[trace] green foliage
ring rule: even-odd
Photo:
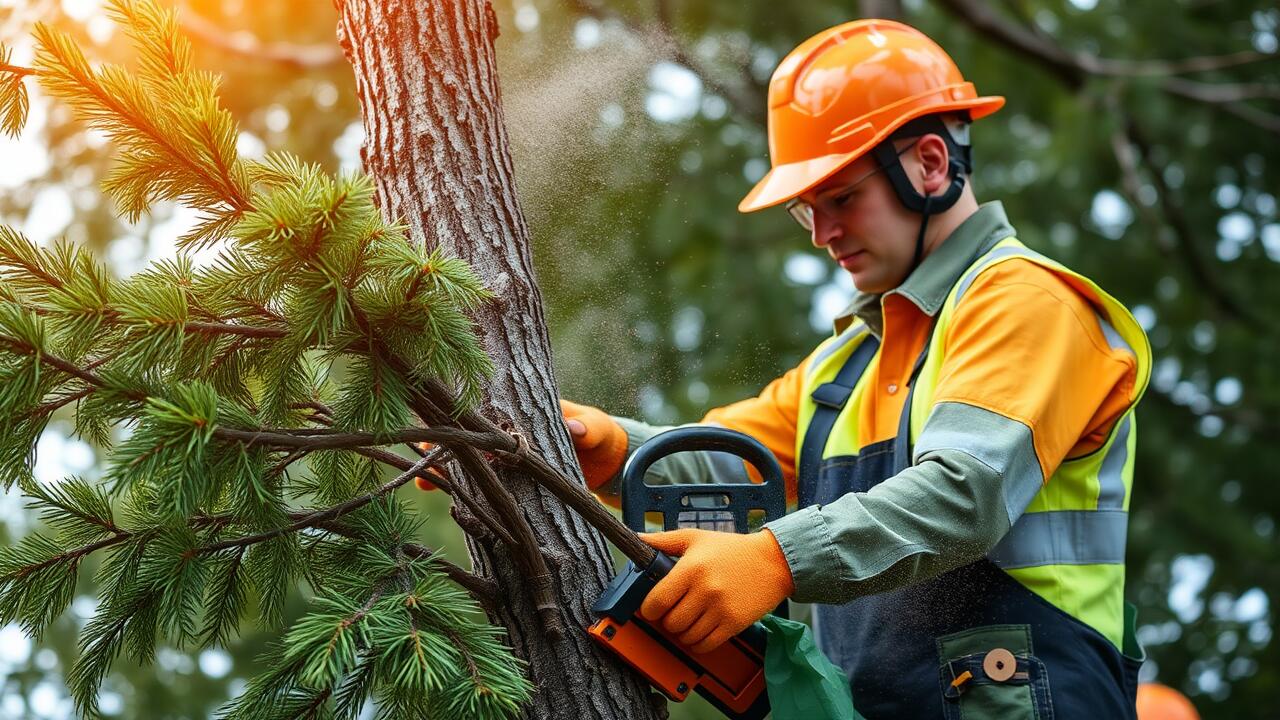
[[[358,572],[390,570],[374,591],[363,585],[364,596],[333,588],[318,592],[307,615],[290,629],[283,642],[270,650],[262,663],[277,670],[255,677],[244,694],[222,712],[224,720],[296,717],[299,709],[332,698],[334,717],[357,718],[367,695],[377,698],[379,718],[454,718],[458,720],[514,714],[531,689],[520,668],[503,646],[496,628],[475,621],[477,609],[466,595],[429,568],[430,559],[388,568],[383,561],[367,555]],[[409,584],[410,590],[394,593],[386,591],[394,576]],[[350,557],[336,547],[325,554],[334,559]]]
[[[192,514],[200,505],[209,503],[212,488],[206,480],[206,456],[218,418],[216,396],[208,385],[201,383],[174,385],[173,390],[174,401],[148,397],[139,423],[129,438],[117,447],[107,475],[122,490],[136,484],[155,483],[161,503],[160,512],[175,518],[184,518]]]
[[[115,524],[110,499],[102,489],[81,478],[71,477],[52,485],[29,481],[21,483],[23,493],[33,500],[28,507],[38,510],[40,519],[58,531],[60,542],[71,545],[85,545],[108,537],[118,530]]]
[[[0,121],[0,130],[11,137],[17,137],[26,121],[29,108],[29,97],[23,81],[23,74],[16,72],[4,72],[0,69]],[[0,42],[0,66],[9,65],[12,57],[12,50]]]
[[[39,637],[51,622],[66,609],[74,594],[77,567],[81,556],[64,552],[61,544],[41,534],[30,534],[19,543],[0,549],[0,620],[6,622],[19,621],[30,636]]]
[[[251,616],[267,632],[290,626],[270,665],[226,711],[227,717],[293,717],[304,711],[353,718],[371,696],[387,718],[410,706],[414,717],[510,717],[531,693],[521,667],[471,602],[430,563],[403,554],[422,528],[414,510],[391,497],[369,498],[386,481],[379,464],[345,450],[308,451],[249,439],[265,433],[301,438],[346,431],[384,435],[416,425],[412,399],[428,379],[456,389],[459,410],[475,404],[492,369],[467,315],[492,297],[472,271],[456,258],[410,245],[403,227],[383,221],[373,199],[373,183],[361,174],[334,174],[283,152],[254,161],[237,156],[238,126],[218,98],[219,77],[195,69],[173,12],[150,0],[112,0],[106,9],[134,46],[135,66],[91,63],[71,33],[38,24],[33,73],[0,66],[0,128],[15,135],[25,120],[27,74],[120,150],[102,188],[126,219],[136,220],[160,201],[175,201],[200,211],[202,222],[178,242],[182,251],[217,248],[217,259],[198,268],[185,253],[118,280],[85,249],[60,241],[44,248],[10,227],[0,226],[0,483],[18,483],[55,536],[34,533],[0,550],[0,624],[12,621],[39,638],[70,604],[82,560],[99,551],[97,612],[81,631],[78,657],[66,678],[79,712],[95,717],[101,683],[122,653],[136,663],[149,664],[162,644],[181,649],[235,644]],[[32,447],[51,416],[71,409],[76,431],[101,449],[107,469],[101,485],[77,478],[46,486],[32,479]],[[354,505],[327,523],[300,521],[318,512],[295,502]],[[316,592],[299,618],[288,605],[305,579]]]

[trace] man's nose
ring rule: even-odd
[[[827,246],[842,234],[842,230],[838,222],[821,212],[813,212],[813,228],[811,236],[812,242],[815,247],[821,249]]]

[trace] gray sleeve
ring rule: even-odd
[[[767,525],[777,539],[792,570],[797,601],[839,604],[864,595],[890,590],[940,574],[982,557],[1004,536],[1044,482],[1039,466],[1035,461],[1029,428],[1018,422],[969,405],[943,403],[936,407],[916,444],[915,464],[864,493],[849,493],[825,505],[807,507]]]

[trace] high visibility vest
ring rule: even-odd
[[[1057,274],[1093,303],[1103,334],[1113,348],[1124,347],[1137,359],[1134,399],[1100,447],[1086,455],[1066,460],[1054,471],[1007,534],[988,554],[989,560],[1014,579],[1061,610],[1088,625],[1120,647],[1124,636],[1123,582],[1128,509],[1133,478],[1136,435],[1134,407],[1149,381],[1152,354],[1145,334],[1129,310],[1087,278],[1030,249],[1011,237],[999,242],[977,259],[960,277],[939,311],[929,348],[912,389],[907,439],[913,445],[929,417],[940,371],[947,357],[946,339],[949,323],[979,273],[1014,257],[1030,261]],[[831,381],[858,347],[871,336],[864,324],[857,323],[820,345],[806,371],[798,416],[796,458],[802,457],[803,445],[817,406],[812,394],[821,386]],[[821,455],[823,459],[859,454],[859,409],[873,373],[864,371],[834,422]],[[800,476],[802,505],[805,485],[815,479]],[[878,350],[869,362],[877,362]]]

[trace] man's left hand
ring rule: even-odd
[[[683,529],[674,531],[640,535],[641,539],[654,548],[680,558],[671,572],[651,590],[641,607],[642,616],[652,622],[662,618],[662,625],[694,653],[709,652],[740,632],[772,610],[795,590],[790,569],[774,536],[768,529],[749,534]]]

